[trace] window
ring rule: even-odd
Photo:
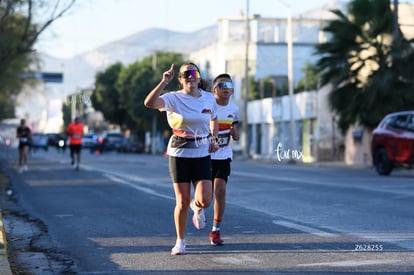
[[[407,127],[408,131],[414,132],[414,115],[411,115],[408,120]]]
[[[396,116],[391,118],[389,124],[389,126],[396,129],[400,129],[402,130],[407,129],[407,123],[409,116],[410,115],[398,115]]]

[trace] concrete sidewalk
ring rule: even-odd
[[[2,214],[2,210],[0,206],[0,274],[3,275],[11,275],[12,273],[10,268],[10,264],[8,260],[8,250],[7,244],[6,231],[5,227],[3,223]],[[5,174],[1,171],[0,170],[0,192],[4,192],[5,191],[1,186],[6,186],[6,184],[9,181]]]
[[[0,211],[0,230],[1,228],[0,237],[0,274],[3,275],[12,275],[9,262],[8,263],[7,244],[6,233],[2,220],[2,216]]]

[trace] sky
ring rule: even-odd
[[[191,0],[92,0],[78,0],[68,13],[53,23],[40,37],[35,47],[39,51],[60,58],[69,58],[73,56],[96,48],[111,42],[116,41],[138,32],[151,28],[161,28],[183,32],[192,32],[214,24],[218,18],[238,16],[241,11],[245,12],[248,6],[250,15],[259,14],[263,17],[279,17],[286,18],[290,10],[292,15],[320,7],[334,0]]]

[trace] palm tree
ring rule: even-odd
[[[414,52],[408,40],[403,37],[393,12],[389,0],[353,0],[347,5],[348,11],[347,15],[339,10],[332,10],[339,17],[324,28],[324,31],[330,33],[331,37],[330,41],[316,46],[316,52],[320,57],[316,64],[321,77],[321,85],[331,84],[333,88],[329,96],[329,102],[331,109],[338,114],[338,126],[344,133],[352,124],[359,124],[373,129],[387,113],[414,108],[414,82],[412,82],[414,71],[409,64],[414,61]]]

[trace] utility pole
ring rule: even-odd
[[[249,154],[248,137],[248,120],[247,109],[249,96],[248,79],[248,56],[250,38],[249,17],[249,0],[246,0],[245,29],[245,70],[244,83],[243,106],[243,119],[242,123],[243,141],[243,159],[247,159]]]
[[[74,118],[76,117],[76,114],[77,116],[76,109],[77,93],[71,95],[71,121],[75,119]]]
[[[394,20],[393,37],[393,42],[394,46],[396,46],[396,42],[397,44],[400,37],[400,31],[398,19],[398,11],[399,1],[397,0],[393,0],[393,7],[394,5],[393,14]]]

